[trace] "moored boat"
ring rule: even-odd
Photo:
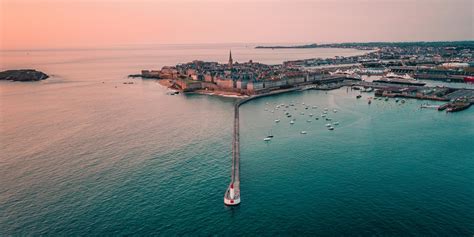
[[[470,107],[471,104],[469,103],[458,103],[451,107],[448,107],[446,111],[449,112],[455,112],[464,110]]]
[[[448,104],[448,106],[446,110],[446,112],[455,112],[464,110],[470,107],[471,105],[470,101],[466,98],[459,98]]]
[[[467,76],[463,78],[464,82],[469,83],[474,83],[474,76]]]
[[[388,73],[383,77],[377,80],[373,80],[373,82],[385,83],[396,84],[409,85],[418,86],[422,86],[426,85],[426,83],[418,81],[407,74],[402,76],[394,73]]]

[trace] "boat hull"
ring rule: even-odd
[[[390,80],[385,80],[381,79],[379,80],[375,80],[372,82],[385,83],[394,84],[407,85],[418,86],[422,86],[426,85],[426,83],[420,82],[401,81],[397,80],[398,81]]]
[[[474,76],[467,76],[469,77],[464,77],[464,82],[469,83],[474,83]]]

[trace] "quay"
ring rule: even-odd
[[[357,86],[367,88],[371,88],[376,89],[375,96],[408,98],[424,100],[445,101],[454,101],[463,98],[470,103],[474,105],[474,89],[464,88],[438,87],[440,86],[420,86],[402,85],[359,81],[351,84],[346,84],[346,86]]]

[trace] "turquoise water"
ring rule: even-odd
[[[342,89],[332,92],[310,91],[260,99],[242,107],[242,166],[242,207],[249,205],[255,208],[254,214],[265,213],[263,223],[270,223],[281,228],[266,230],[273,234],[374,235],[438,235],[459,236],[472,234],[474,219],[474,177],[472,173],[474,152],[473,144],[474,132],[473,111],[449,115],[435,110],[420,110],[419,105],[424,102],[409,100],[404,106],[392,101],[375,101],[369,106],[365,99],[355,100],[356,93]],[[289,118],[274,115],[261,109],[267,102],[271,104],[289,103],[291,101],[320,106],[315,110],[305,110],[305,115],[296,115],[295,125],[289,125]],[[328,116],[340,123],[333,131],[328,131],[324,125],[329,122],[320,120],[307,123],[308,113],[320,115],[323,107],[338,109],[337,113],[329,112]],[[276,137],[267,145],[261,140],[270,129]],[[273,123],[274,117],[283,118],[279,124]],[[303,130],[307,131],[306,136],[299,133]],[[257,227],[251,231],[264,231]],[[302,112],[302,105],[297,109]]]
[[[196,46],[185,56],[177,49],[158,49],[152,52],[137,50],[34,52],[10,52],[2,54],[8,61],[2,67],[36,67],[54,75],[51,79],[37,83],[0,82],[0,235],[230,235],[411,236],[471,236],[474,231],[474,109],[451,114],[418,107],[424,101],[408,100],[403,106],[393,101],[374,101],[369,107],[366,97],[355,99],[356,93],[345,88],[329,92],[317,91],[297,92],[254,100],[241,106],[241,205],[235,208],[224,207],[223,195],[230,179],[233,99],[199,95],[166,96],[167,90],[151,80],[134,80],[134,85],[124,85],[125,75],[136,72],[142,67],[161,67],[165,61],[187,61],[202,54],[210,58],[227,53],[227,46],[211,48]],[[292,115],[297,121],[292,126],[280,109],[273,114],[265,110],[293,100],[298,108]],[[320,116],[323,107],[329,108],[329,116],[340,123],[334,131],[327,130],[322,119],[308,123],[309,113]],[[278,50],[262,55],[243,46],[234,46],[239,51],[275,62],[284,59],[288,53],[279,54]],[[310,51],[299,56],[326,54],[331,52]],[[266,144],[262,139],[271,132],[276,137]],[[332,54],[355,53],[335,50]],[[303,103],[310,105],[310,109],[304,110]],[[174,51],[180,56],[170,58]]]

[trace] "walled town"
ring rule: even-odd
[[[349,47],[368,50],[366,54],[360,56],[307,59],[303,60],[287,61],[277,65],[268,65],[251,61],[242,63],[234,62],[230,51],[228,62],[224,64],[214,62],[194,61],[174,66],[165,66],[160,70],[144,70],[138,76],[145,78],[155,78],[162,79],[171,88],[184,92],[190,92],[211,93],[225,95],[229,93],[244,96],[259,95],[277,91],[284,91],[314,89],[333,89],[345,86],[359,86],[364,88],[377,89],[375,96],[398,97],[403,97],[444,101],[463,101],[469,104],[474,103],[474,91],[470,89],[449,88],[445,86],[427,87],[423,81],[428,80],[469,83],[474,81],[474,42],[462,42],[406,43],[341,44],[341,47]],[[363,75],[376,75],[382,79],[370,81],[365,81],[361,79]]]

